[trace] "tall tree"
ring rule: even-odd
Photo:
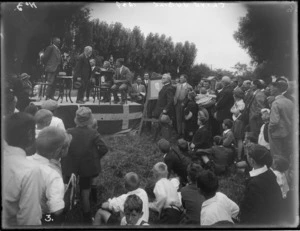
[[[267,3],[263,4],[255,4],[246,4],[248,12],[246,16],[240,19],[239,28],[234,34],[235,40],[240,44],[242,48],[246,49],[255,64],[259,65],[264,62],[268,63],[270,70],[276,75],[285,75],[290,78],[292,77],[293,64],[295,65],[293,58],[296,57],[296,47],[295,38],[296,34],[292,31],[296,28],[295,10],[290,11],[290,7],[294,4],[294,8],[296,3],[279,3],[271,4]]]
[[[202,78],[209,77],[211,74],[211,70],[207,64],[200,63],[202,64],[197,64],[192,67],[190,72],[191,82],[194,85],[198,83]]]

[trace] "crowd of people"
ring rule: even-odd
[[[159,123],[162,138],[156,143],[163,156],[163,162],[156,163],[152,169],[153,177],[144,189],[140,185],[140,176],[134,172],[128,172],[124,179],[127,194],[117,195],[105,201],[94,215],[91,211],[91,203],[97,203],[97,178],[100,174],[102,157],[108,153],[108,148],[102,140],[90,107],[81,107],[77,110],[74,120],[76,127],[65,129],[64,122],[55,116],[58,105],[57,101],[50,99],[43,102],[40,110],[32,103],[21,112],[6,114],[4,123],[3,160],[3,221],[6,226],[23,225],[62,225],[70,207],[66,198],[67,185],[71,182],[73,176],[77,177],[80,194],[80,202],[83,215],[82,224],[98,226],[107,225],[195,225],[199,226],[254,225],[266,226],[288,224],[295,215],[289,205],[294,202],[292,196],[296,186],[293,179],[295,171],[293,167],[297,156],[293,149],[295,100],[288,93],[288,80],[283,77],[278,78],[267,85],[260,79],[252,81],[240,78],[234,79],[224,76],[214,85],[207,79],[202,79],[195,88],[187,83],[187,75],[182,74],[177,82],[173,81],[170,74],[163,74],[161,78],[163,85],[151,114]],[[219,191],[219,175],[227,173],[233,169],[242,172],[247,179],[243,200],[238,204]],[[137,87],[148,85],[151,80],[147,72],[144,79],[137,78]],[[149,223],[149,210],[157,212],[159,218],[156,224]],[[170,142],[175,130],[178,138],[177,147],[173,147]]]
[[[295,100],[290,92],[288,80],[284,77],[275,78],[268,84],[261,79],[251,80],[242,77],[232,78],[224,76],[220,79],[202,78],[195,88],[187,82],[188,78],[187,74],[182,74],[174,81],[169,73],[161,75],[162,87],[159,92],[157,102],[147,104],[148,116],[156,119],[162,137],[157,144],[163,156],[163,162],[156,163],[152,169],[153,177],[144,189],[140,185],[140,176],[134,172],[128,172],[124,179],[126,194],[116,195],[104,202],[96,213],[92,215],[91,204],[97,203],[97,178],[100,174],[102,157],[108,153],[108,148],[101,138],[97,125],[90,108],[81,106],[77,111],[74,120],[76,127],[66,129],[63,120],[56,116],[56,111],[59,106],[54,98],[56,79],[62,61],[59,48],[60,40],[54,37],[53,42],[41,57],[45,65],[45,75],[47,80],[46,101],[42,102],[40,110],[29,99],[33,87],[28,74],[24,73],[18,76],[10,76],[8,85],[5,89],[5,110],[3,151],[3,221],[6,226],[25,225],[63,225],[70,209],[69,202],[70,182],[78,182],[80,201],[83,217],[82,224],[98,226],[107,225],[195,225],[200,226],[241,224],[242,225],[269,225],[288,224],[295,216],[290,205],[293,201],[296,154],[294,144],[296,119],[294,115]],[[124,64],[124,59],[116,59],[116,70],[112,69],[110,61],[105,61],[102,67],[97,66],[95,59],[91,58],[92,48],[87,46],[77,60],[74,70],[74,80],[78,85],[77,104],[84,104],[89,99],[93,86],[101,84],[109,89],[102,94],[104,101],[109,101],[113,92],[114,102],[124,104],[128,94],[132,101],[144,104],[151,79],[148,72],[142,77],[138,76],[133,84],[133,74]],[[245,174],[246,186],[242,201],[238,204],[219,191],[218,176],[233,170]],[[156,224],[149,223],[149,210],[157,212],[159,218]],[[177,141],[177,147],[173,147],[170,143],[175,134]]]

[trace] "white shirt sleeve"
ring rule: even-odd
[[[64,124],[62,120],[61,120],[57,123],[57,127],[62,129],[65,130],[65,128]]]
[[[109,204],[109,209],[111,210],[115,210],[113,211],[118,212],[122,211],[123,213],[124,208],[124,204],[126,199],[128,195],[127,194],[123,194],[123,195],[108,200]]]
[[[56,212],[64,208],[65,207],[64,198],[64,189],[65,189],[63,181],[61,177],[55,177],[47,186],[46,191],[47,205],[49,209],[49,212],[52,213]]]
[[[36,166],[33,170],[29,172],[27,176],[23,178],[21,185],[21,194],[19,204],[19,210],[17,214],[17,221],[18,225],[40,225],[41,223],[42,213],[40,204],[42,189],[42,175],[38,166]]]
[[[230,209],[231,213],[231,217],[236,218],[239,213],[239,207],[235,202],[228,198],[228,202]]]
[[[150,203],[149,207],[156,210],[160,213],[166,202],[167,198],[167,196],[162,183],[161,182],[157,182],[156,184],[153,192],[154,192],[156,198],[154,202]]]

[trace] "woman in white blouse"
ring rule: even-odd
[[[235,89],[233,93],[234,100],[234,104],[230,110],[233,115],[232,116],[233,122],[234,120],[233,130],[234,136],[237,142],[238,148],[238,160],[242,159],[241,158],[242,151],[243,145],[244,123],[238,118],[241,116],[242,112],[245,108],[245,104],[243,99],[244,97],[244,91],[243,91],[240,89]]]

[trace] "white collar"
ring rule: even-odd
[[[45,164],[49,164],[49,159],[46,158],[36,153],[37,154],[32,155],[32,159],[35,160],[36,160],[40,163]]]
[[[187,86],[186,85],[186,82],[182,84],[183,87]]]
[[[257,169],[253,169],[253,170],[249,172],[250,176],[250,177],[254,177],[259,175],[267,171],[268,169],[265,164],[263,167]]]
[[[226,131],[225,129],[223,133],[226,134],[230,131],[230,129],[226,129]]]
[[[217,200],[217,192],[216,195],[213,197],[204,201],[202,205],[202,208],[209,205]]]
[[[258,89],[254,91],[253,94],[254,95],[260,90]]]

